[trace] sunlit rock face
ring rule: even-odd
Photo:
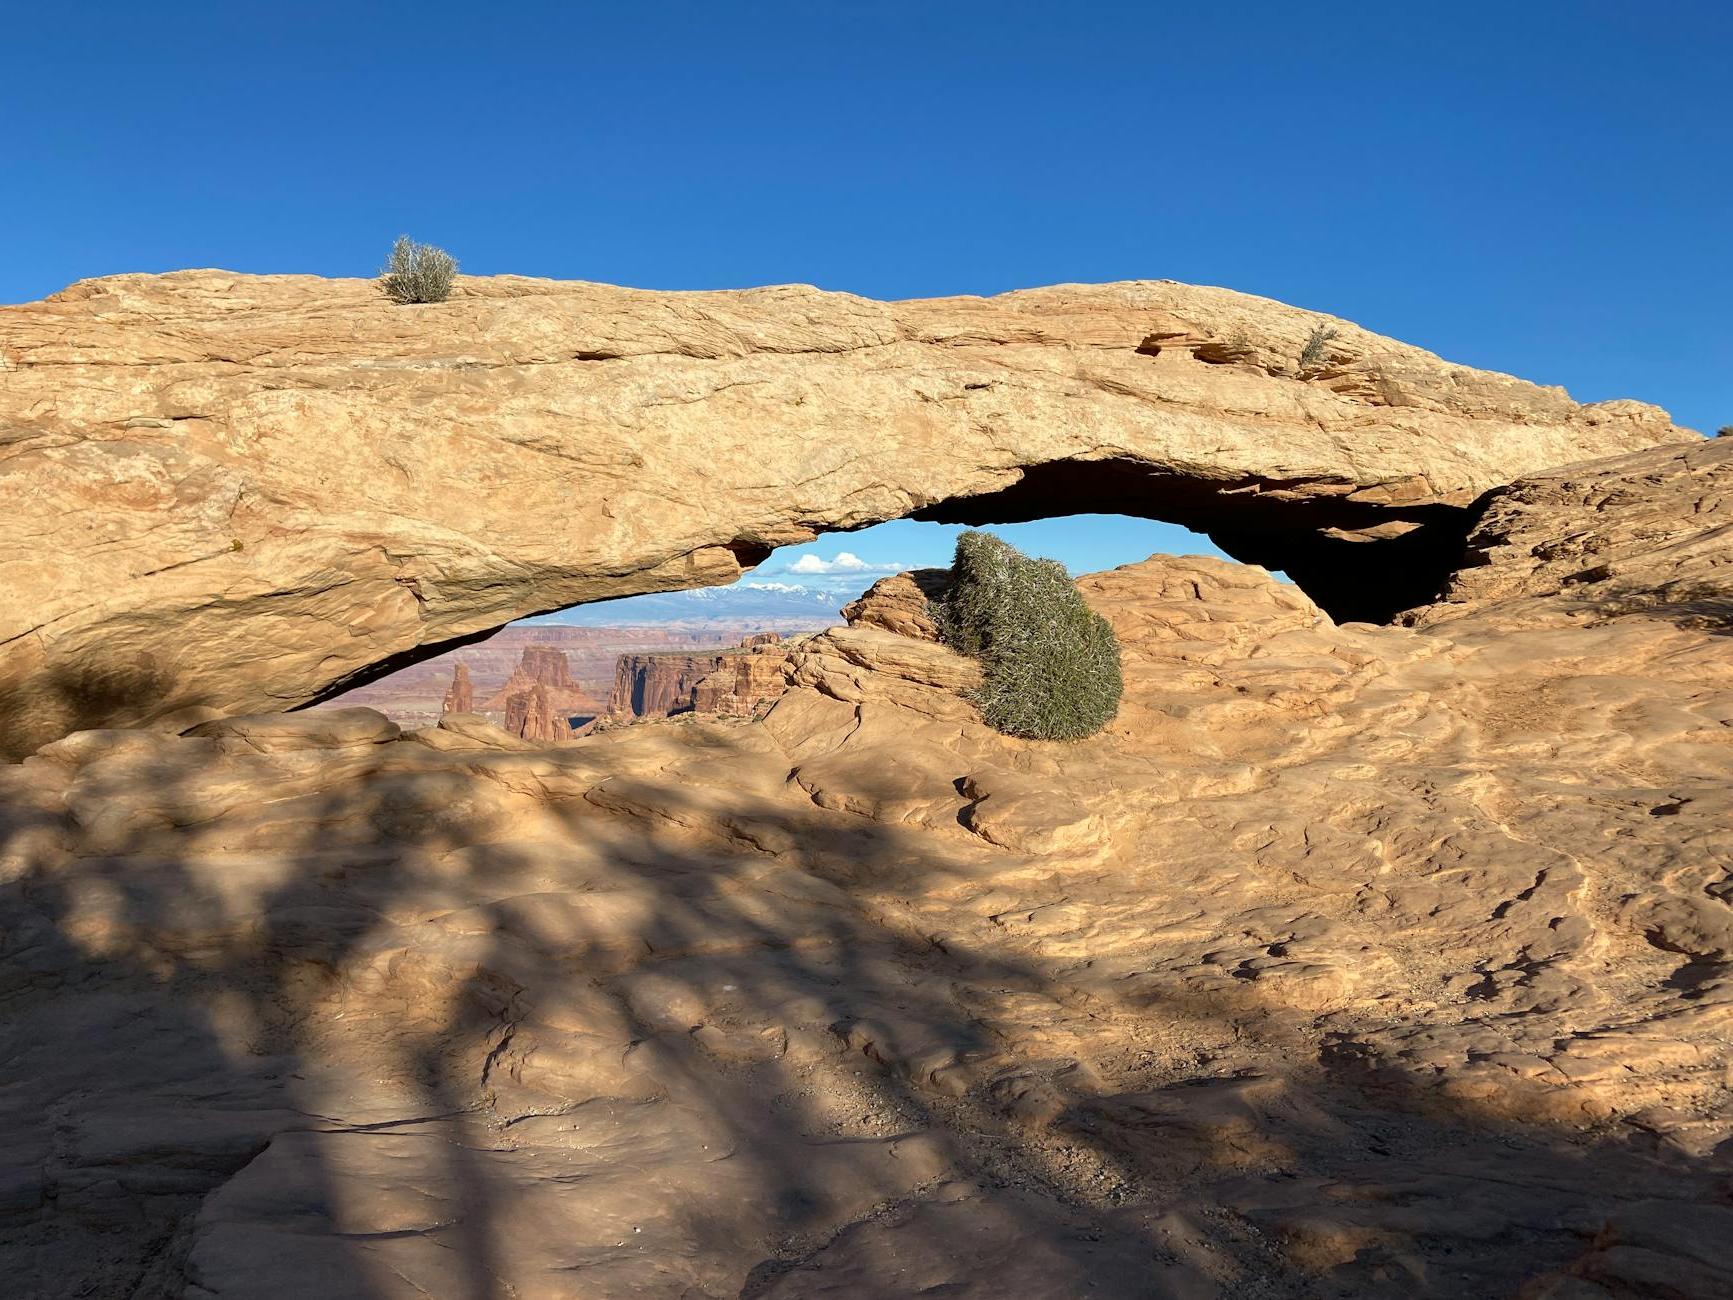
[[[1733,619],[1733,437],[1720,437],[1571,465],[1533,476],[1489,495],[1466,549],[1437,603],[1416,610],[1403,621],[1430,625],[1469,613],[1485,617],[1502,608],[1514,619],[1593,624],[1637,612],[1704,630],[1725,632]]]
[[[740,646],[746,653],[729,654],[718,667],[693,686],[691,705],[694,712],[723,714],[742,717],[750,716],[766,703],[779,698],[786,690],[790,647],[778,633],[764,633],[746,639]]]
[[[606,716],[617,719],[661,717],[692,708],[696,687],[723,667],[729,657],[717,650],[709,653],[681,653],[655,652],[622,654],[616,662],[615,679],[606,704]]]
[[[1561,393],[1462,368],[1347,326],[1301,366],[1316,315],[1227,292],[1152,282],[892,305],[797,288],[683,296],[521,280],[466,281],[450,304],[398,310],[362,283],[201,273],[98,281],[0,317],[0,487],[0,609],[0,735],[20,762],[0,767],[1,1269],[18,1295],[1011,1297],[1269,1295],[1726,1296],[1733,1113],[1733,570],[1728,549],[1733,443],[1690,440],[1647,406],[1577,406]],[[1226,561],[1157,557],[1077,582],[1120,639],[1126,691],[1114,721],[1081,743],[1020,742],[984,727],[971,700],[981,667],[938,641],[930,607],[944,574],[898,574],[848,607],[849,626],[712,660],[680,688],[705,709],[574,737],[557,695],[574,687],[564,656],[527,651],[498,727],[455,679],[439,726],[411,732],[367,708],[281,712],[333,686],[546,606],[729,578],[772,546],[896,515],[1004,516],[1126,509],[1187,522],[1301,580]]]
[[[659,293],[577,282],[462,278],[448,303],[395,307],[369,281],[191,272],[85,281],[44,302],[0,309],[0,751],[15,759],[72,730],[291,708],[537,611],[627,594],[729,582],[776,546],[907,514],[972,523],[1098,510],[1162,518],[1209,532],[1230,554],[1286,571],[1337,618],[1381,618],[1430,599],[1460,551],[1479,494],[1534,470],[1686,438],[1659,409],[1625,401],[1579,406],[1560,391],[1453,364],[1331,317],[1230,291],[1159,282],[1047,287],[999,296],[885,303],[798,286],[711,293]]]
[[[540,741],[554,741],[570,737],[572,719],[587,720],[599,711],[596,703],[578,681],[572,677],[566,653],[555,646],[534,644],[524,647],[518,663],[504,683],[477,706],[483,712],[504,714],[504,728],[513,735]]]
[[[785,688],[788,656],[780,635],[774,632],[751,635],[735,646],[708,653],[645,652],[620,655],[616,663],[615,680],[607,702],[605,717],[611,721],[664,717],[688,711],[748,716],[762,703],[780,696]]]
[[[470,713],[474,711],[475,701],[473,684],[467,665],[460,662],[454,667],[452,683],[442,700],[441,714]]]
[[[1727,650],[1724,450],[1652,453],[1521,481],[1491,502],[1471,554],[1492,558],[1410,626],[1341,625],[1304,592],[1231,562],[1158,557],[1077,583],[1121,640],[1126,692],[1102,734],[1067,745],[1007,739],[982,726],[968,698],[980,671],[922,626],[932,574],[890,578],[850,609],[851,624],[786,648],[785,692],[760,719],[690,715],[547,745],[460,712],[410,734],[365,708],[210,720],[184,736],[109,729],[79,732],[0,772],[0,1057],[9,1062],[0,1137],[6,1285],[17,1294],[245,1296],[1017,1296],[1727,1296],[1733,1047],[1733,655]]]

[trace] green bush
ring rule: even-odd
[[[380,289],[398,304],[434,303],[446,301],[450,293],[458,263],[447,252],[434,246],[416,243],[405,235],[397,239],[388,262],[381,272]]]
[[[1118,643],[1107,621],[1087,607],[1060,563],[1030,558],[991,534],[967,530],[958,539],[950,586],[938,608],[940,630],[949,646],[982,660],[984,683],[975,698],[987,722],[1005,734],[1038,739],[1078,739],[1095,733],[1115,715],[1122,691]]]
[[[1333,326],[1320,324],[1311,331],[1298,359],[1298,363],[1301,369],[1309,369],[1321,363],[1325,357],[1327,344],[1338,335],[1339,331]]]

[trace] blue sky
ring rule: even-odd
[[[776,616],[833,621],[839,608],[880,578],[911,568],[949,566],[961,526],[906,520],[887,521],[852,533],[827,535],[812,543],[781,548],[731,587],[627,598],[563,610],[529,620],[536,623],[620,626],[708,618],[731,622]],[[1106,569],[1157,554],[1225,556],[1207,537],[1172,524],[1118,516],[1080,515],[1062,519],[986,527],[1029,554],[1061,559],[1075,575]]]
[[[949,566],[961,527],[899,519],[849,534],[828,535],[813,543],[778,550],[745,580],[751,582],[775,581],[854,593],[883,575],[905,568]],[[1207,537],[1173,524],[1107,515],[1079,515],[1056,521],[1037,521],[1008,525],[993,525],[989,529],[1026,552],[1059,558],[1076,574],[1109,568],[1155,553],[1224,555]]]
[[[801,281],[882,297],[994,292],[1043,282],[1158,277],[1225,285],[1342,315],[1462,361],[1566,386],[1579,399],[1640,396],[1705,431],[1733,422],[1733,106],[1727,88],[1733,7],[1720,0],[1292,4],[910,3],[370,4],[8,4],[0,30],[0,301],[28,301],[91,274],[196,267],[370,275],[399,231],[449,247],[475,273],[512,272],[680,289]],[[1036,526],[1024,543],[1071,563],[1096,540],[1066,521]],[[867,542],[822,542],[826,556]]]

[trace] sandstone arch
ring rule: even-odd
[[[1383,617],[1428,597],[1447,571],[1481,493],[1530,471],[1690,437],[1657,408],[1626,401],[1579,406],[1562,391],[1460,366],[1330,317],[1226,290],[1147,281],[889,304],[800,286],[708,293],[657,293],[579,282],[465,278],[449,303],[395,308],[366,281],[194,272],[85,281],[43,302],[0,309],[0,746],[13,759],[74,728],[187,722],[209,714],[292,708],[530,613],[635,593],[728,582],[777,546],[900,516],[976,521],[1102,510],[1159,517],[1210,532],[1231,555],[1286,569],[1337,617]],[[1321,362],[1303,370],[1296,359],[1320,322],[1336,328]]]

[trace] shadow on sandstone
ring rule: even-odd
[[[1726,583],[1685,583],[1681,582],[1643,591],[1600,598],[1592,603],[1592,612],[1599,617],[1634,615],[1664,620],[1684,628],[1719,636],[1733,636],[1733,592]]]
[[[0,687],[0,762],[17,762],[55,738],[83,729],[115,725],[115,720],[147,717],[152,707],[176,688],[173,675],[144,656],[142,660],[119,660],[98,652],[77,663],[51,665],[18,678],[12,685]],[[179,707],[195,711],[204,701],[194,697],[181,699]]]
[[[923,934],[896,907],[895,894],[965,881],[975,867],[925,834],[739,790],[719,799],[686,779],[599,767],[601,750],[438,752],[410,741],[258,754],[238,740],[94,733],[6,775],[0,908],[7,1072],[3,1257],[12,1295],[471,1297],[541,1294],[695,1296],[1516,1294],[1524,1279],[1572,1265],[1607,1282],[1533,1283],[1523,1295],[1712,1294],[1724,1266],[1678,1256],[1678,1224],[1712,1243],[1726,1216],[1725,1162],[1690,1162],[1514,1125],[1386,1079],[1329,1071],[1296,1057],[1296,1012],[1086,991],[1010,948],[973,952]],[[1251,1039],[1268,1071],[1140,1079],[1134,1062],[1100,1074],[1019,1029],[1004,1007],[1033,999],[1135,1046],[1138,1025],[1159,1017],[1209,1040]],[[721,737],[714,757],[743,761]]]
[[[621,821],[578,800],[553,815],[566,836],[517,845],[494,783],[409,745],[238,776],[239,759],[198,742],[131,736],[77,771],[61,798],[9,801],[3,846],[10,1098],[7,1257],[19,1294],[179,1294],[188,1284],[216,1294],[510,1295],[512,1275],[570,1273],[579,1289],[602,1294],[732,1294],[770,1241],[794,1241],[932,1182],[944,1167],[919,1104],[891,1116],[863,1087],[860,1116],[815,1114],[787,1064],[788,1034],[715,1009],[718,992],[751,1013],[793,1005],[828,1034],[852,1006],[893,1000],[904,1017],[969,1050],[979,1034],[894,972],[906,946],[875,931],[811,880],[744,881],[760,864]],[[871,828],[838,835],[828,849],[868,871],[907,865],[895,837]],[[834,1033],[817,1054],[845,1056],[849,1045]]]

